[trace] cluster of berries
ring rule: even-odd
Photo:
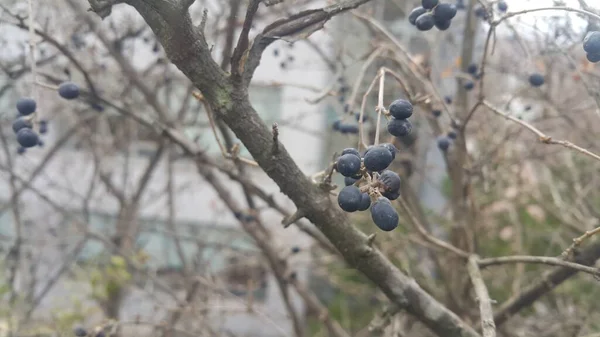
[[[593,63],[596,63],[600,61],[600,32],[596,31],[592,31],[594,32],[589,32],[586,36],[583,41],[583,48],[586,53],[587,60]]]
[[[435,27],[442,31],[446,30],[450,27],[452,19],[457,15],[457,7],[453,4],[443,3],[439,3],[439,0],[421,0],[421,6],[413,9],[409,15],[409,22],[421,31],[428,31]]]
[[[384,144],[369,146],[363,154],[354,148],[348,148],[342,151],[335,164],[336,170],[345,177],[345,186],[338,195],[338,204],[346,212],[366,211],[370,208],[372,220],[381,230],[390,231],[398,226],[399,216],[390,202],[399,198],[401,180],[398,174],[388,168],[395,158],[398,150],[392,143],[384,143]],[[402,99],[397,99],[390,104],[387,111],[390,117],[387,127],[388,132],[395,137],[403,137],[409,135],[412,130],[412,125],[408,118],[412,116],[414,108],[409,101]],[[338,128],[345,126],[341,123]]]
[[[346,148],[336,162],[336,170],[345,177],[345,186],[338,195],[338,204],[345,212],[365,211],[370,208],[373,222],[382,230],[390,231],[398,227],[399,216],[389,200],[396,200],[400,195],[400,186],[401,180],[398,174],[387,169],[395,158],[397,150],[393,144],[387,143],[369,147],[362,156],[356,148]]]
[[[18,116],[12,124],[12,128],[16,136],[17,141],[20,146],[17,151],[20,155],[25,152],[27,148],[31,148],[37,146],[43,146],[43,142],[38,134],[34,130],[35,113],[37,109],[37,102],[32,98],[20,98],[17,102],[16,107],[18,112]],[[59,95],[64,99],[71,100],[79,97],[80,91],[78,86],[71,82],[64,82],[59,86],[58,91]],[[38,130],[39,134],[45,134],[48,130],[48,122],[45,120],[38,120]]]

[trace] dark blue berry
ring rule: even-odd
[[[39,138],[37,134],[32,129],[28,128],[22,128],[22,129],[18,131],[16,135],[17,137],[17,142],[22,146],[26,148],[34,147],[34,146],[38,145],[39,142]]]
[[[450,96],[445,96],[444,99],[447,105],[448,104],[452,104],[452,97]]]
[[[448,132],[447,135],[450,139],[454,139],[453,140],[457,138],[457,134],[456,131],[452,130]]]
[[[398,226],[399,217],[397,212],[391,204],[387,199],[382,197],[373,203],[371,207],[371,216],[373,221],[381,230],[386,231],[391,231]]]
[[[12,127],[13,131],[16,133],[20,130],[24,128],[29,128],[30,130],[33,126],[31,120],[26,117],[19,117],[13,122]]]
[[[527,111],[531,110],[532,106],[531,108],[531,105],[526,105],[524,108],[525,111]]]
[[[398,151],[398,150],[393,144],[389,143],[382,143],[384,144],[380,144],[385,147],[389,150],[392,155],[392,159],[395,159],[396,155],[396,154]]]
[[[80,93],[80,91],[79,86],[72,82],[64,82],[59,86],[58,91],[59,94],[62,98],[70,100],[79,97]]]
[[[361,156],[359,151],[357,149],[353,148],[347,148],[342,151],[340,156],[342,156],[346,154],[353,154],[359,157]]]
[[[39,133],[42,134],[46,134],[48,130],[48,124],[46,123],[41,123],[44,121],[40,121],[39,128]]]
[[[418,8],[414,8],[410,13],[408,18],[410,23],[413,25],[417,24],[416,23],[416,19],[421,15],[427,12],[427,11],[425,8],[421,7],[416,7]]]
[[[338,204],[344,211],[348,212],[352,212],[357,211],[360,205],[361,197],[361,193],[358,187],[352,185],[350,186],[346,186],[339,192],[338,197]]]
[[[300,248],[298,246],[294,246],[293,248],[292,246],[291,252],[295,254],[300,252]]]
[[[474,75],[477,73],[478,69],[478,65],[474,63],[472,63],[467,66],[467,73]]]
[[[398,99],[393,101],[388,108],[388,112],[394,117],[398,119],[406,119],[412,116],[414,108],[412,104],[408,101],[404,99]]]
[[[35,100],[31,98],[21,98],[17,101],[16,106],[17,109],[21,115],[28,115],[34,113],[36,110],[37,105]]]
[[[402,137],[407,135],[411,133],[412,129],[412,123],[407,119],[400,119],[392,118],[388,123],[387,128],[388,132],[392,135],[398,137]]]
[[[90,107],[95,110],[99,112],[100,112],[104,111],[104,107],[100,104],[95,102],[91,103],[90,102]]]
[[[466,5],[464,4],[464,0],[457,0],[456,4],[456,8],[459,9],[466,9]]]
[[[600,54],[588,54],[590,53],[586,54],[586,57],[589,62],[596,63],[600,61]]]
[[[367,194],[369,193],[362,193],[361,195],[361,199],[359,204],[358,211],[363,211],[367,210],[370,206],[371,204],[371,200],[369,195]]]
[[[361,165],[361,158],[354,154],[345,154],[339,157],[336,164],[336,167],[339,173],[346,177],[350,177],[354,176],[359,172]]]
[[[442,3],[437,6],[433,9],[433,15],[435,20],[440,22],[449,21],[455,17],[457,13],[457,10],[455,5],[446,3]]]
[[[360,113],[356,113],[355,116],[357,122],[359,122],[360,120]],[[369,120],[369,117],[367,115],[363,115],[363,119],[362,121],[365,122]]]
[[[438,30],[443,31],[447,30],[451,25],[451,20],[443,21],[435,20],[435,26]]]
[[[332,123],[332,129],[337,131],[338,129],[339,131],[340,126],[342,123],[342,121],[341,120],[337,120]]]
[[[434,27],[435,23],[435,21],[430,13],[426,13],[421,15],[416,19],[415,24],[418,30],[422,31],[426,31],[430,30]]]
[[[340,124],[339,129],[339,131],[343,134],[356,134],[360,131],[359,130],[358,126],[349,124]]]
[[[467,91],[469,91],[473,89],[474,89],[475,85],[476,84],[472,81],[466,81],[463,86]]]
[[[545,81],[543,76],[542,75],[538,73],[535,73],[529,76],[529,83],[534,87],[539,87],[543,85]]]
[[[449,146],[450,146],[451,142],[450,138],[446,137],[439,137],[437,140],[437,145],[440,150],[444,151],[448,150]]]
[[[508,8],[508,6],[506,2],[504,1],[500,1],[497,3],[497,7],[500,12],[506,12]]]
[[[431,111],[433,112],[431,113],[435,116],[433,117],[437,117],[441,116],[442,112],[441,110],[435,109]]]
[[[389,170],[384,170],[379,177],[379,181],[384,185],[386,191],[395,192],[397,192],[400,188],[401,180],[399,176],[396,172]]]
[[[399,198],[400,196],[400,191],[386,191],[381,194],[386,198],[390,200],[395,200]]]
[[[345,186],[348,186],[352,185],[357,182],[360,178],[350,177],[346,177],[345,176],[344,181]]]
[[[40,139],[38,140],[38,144],[36,144],[40,147],[43,147],[44,146],[44,142]]]
[[[600,32],[596,31],[592,31],[592,32],[587,33],[583,41],[583,48],[586,53],[591,54],[600,54]]]
[[[432,9],[439,4],[439,0],[422,0],[421,3],[422,7],[425,9]]]
[[[87,332],[84,328],[80,327],[78,327],[74,329],[74,332],[75,336],[79,337],[83,337],[87,336]]]
[[[371,171],[375,171],[379,172],[385,169],[390,165],[393,160],[393,158],[388,148],[379,144],[378,146],[375,146],[367,151],[364,156],[364,164],[367,170]]]
[[[25,148],[21,146],[20,145],[17,149],[17,154],[19,154],[20,155],[25,153],[26,152],[26,148]]]
[[[488,18],[488,14],[486,9],[484,7],[478,6],[474,11],[475,16],[481,18],[485,20]]]

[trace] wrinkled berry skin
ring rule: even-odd
[[[382,143],[384,144],[380,144],[385,147],[389,150],[392,155],[392,161],[394,158],[395,160],[396,154],[398,151],[398,150],[393,144],[389,143]]]
[[[338,158],[337,162],[336,167],[339,173],[346,177],[350,177],[354,176],[359,172],[361,165],[361,158],[354,154],[344,154]]]
[[[58,91],[59,95],[63,98],[69,100],[77,98],[80,94],[80,90],[79,88],[75,83],[71,82],[64,82],[59,86]]]
[[[387,128],[388,132],[392,135],[398,137],[402,137],[410,134],[412,130],[412,124],[409,120],[405,119],[400,119],[392,118],[388,123]]]
[[[393,160],[393,158],[389,150],[384,146],[379,145],[375,146],[367,151],[364,156],[364,164],[367,170],[371,171],[375,171],[379,172],[385,169],[390,165]]]
[[[397,173],[393,171],[389,170],[384,170],[379,177],[380,182],[385,186],[386,191],[396,192],[400,189],[401,179]]]
[[[371,209],[371,216],[373,221],[381,230],[386,231],[391,231],[397,228],[399,219],[398,213],[396,211],[389,201],[385,198],[380,198],[372,204]]]
[[[457,9],[455,5],[446,3],[442,3],[435,7],[433,11],[433,15],[435,20],[440,22],[453,20],[452,19],[456,16],[457,12]]]
[[[20,114],[26,116],[24,115],[29,115],[35,112],[36,110],[37,105],[35,100],[31,98],[22,98],[17,101],[16,106],[17,109]]]
[[[583,41],[583,48],[586,53],[591,54],[600,54],[600,32],[596,31],[592,31],[594,32],[589,32],[585,37]]]
[[[431,30],[434,26],[435,25],[435,21],[433,17],[430,13],[426,13],[421,15],[417,18],[415,22],[415,26],[421,31],[427,31]]]
[[[400,120],[409,118],[412,116],[414,108],[412,104],[408,101],[404,99],[398,99],[393,101],[388,108],[389,113],[395,118]]]
[[[422,7],[426,9],[432,9],[439,4],[439,0],[422,0],[421,3]]]
[[[13,132],[17,133],[20,130],[24,128],[29,128],[30,130],[33,126],[31,121],[26,118],[22,117],[19,117],[13,122],[12,127]]]
[[[39,144],[39,138],[37,134],[31,129],[27,128],[23,128],[17,132],[17,141],[22,147],[29,148],[36,146]]]
[[[413,25],[417,24],[416,23],[416,19],[421,15],[427,12],[427,10],[422,7],[416,7],[418,8],[414,8],[410,13],[408,18],[410,23]]]
[[[346,186],[338,193],[338,204],[344,211],[349,212],[353,212],[357,211],[360,205],[361,199],[361,193],[358,187],[354,186]]]
[[[361,196],[360,202],[357,210],[360,211],[365,211],[369,208],[371,204],[371,200],[368,194],[369,193],[362,193]]]
[[[447,137],[440,137],[439,139],[438,137],[437,144],[438,148],[443,151],[447,151],[451,143],[451,140]]]
[[[529,76],[529,83],[534,87],[539,87],[543,85],[545,81],[543,76],[541,74],[535,73]]]

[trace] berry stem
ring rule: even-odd
[[[381,73],[379,73],[372,81],[369,86],[362,98],[360,113],[359,122],[359,133],[358,148],[360,151],[361,147],[361,146],[366,149],[367,147],[366,143],[364,141],[363,123],[362,120],[364,115],[364,111],[366,106],[366,99],[373,89],[377,80],[381,77]]]
[[[37,69],[35,53],[36,51],[35,35],[34,16],[33,0],[28,0],[29,29],[29,54],[32,77],[31,98],[37,101],[37,90],[36,86],[37,80]],[[37,113],[34,114],[37,115]]]
[[[385,85],[384,87],[385,77],[385,73],[386,73],[384,69],[380,69],[379,74],[380,78],[379,80],[378,103],[376,108],[377,112],[377,118],[374,145],[379,145],[379,139],[381,119],[381,115],[385,108],[383,105],[384,93]]]

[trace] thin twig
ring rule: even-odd
[[[384,112],[385,108],[383,104],[385,84],[385,73],[386,73],[384,69],[380,69],[379,73],[380,79],[379,77],[379,82],[378,103],[376,108],[377,114],[377,122],[376,126],[375,135],[374,145],[379,145],[379,139],[381,119],[382,112]]]
[[[468,259],[468,272],[473,284],[474,290],[479,304],[481,325],[483,333],[483,337],[496,337],[496,330],[491,302],[486,285],[485,284],[479,268],[477,256],[473,255]]]
[[[562,146],[576,151],[600,161],[600,156],[588,150],[574,144],[568,141],[560,140],[555,140],[545,134],[541,131],[530,124],[524,121],[509,115],[493,105],[488,101],[484,100],[482,104],[487,107],[496,114],[514,122],[526,128],[533,133],[538,136],[540,142],[547,144],[553,144]]]
[[[412,212],[408,204],[403,197],[398,198],[399,203],[411,220],[411,222],[424,239],[428,241],[436,246],[444,249],[453,253],[454,254],[467,259],[470,255],[466,252],[456,247],[433,236],[429,233]]]
[[[587,239],[599,233],[600,233],[600,227],[598,227],[592,230],[588,231],[587,231],[582,235],[578,237],[573,239],[573,241],[572,245],[565,250],[561,255],[562,258],[567,258],[573,251],[576,248],[580,245]]]
[[[572,262],[565,261],[559,258],[540,256],[506,256],[502,257],[481,259],[477,262],[482,269],[490,266],[502,264],[521,263],[542,264],[565,267],[590,274],[596,276],[600,276],[600,269],[587,266]]]

